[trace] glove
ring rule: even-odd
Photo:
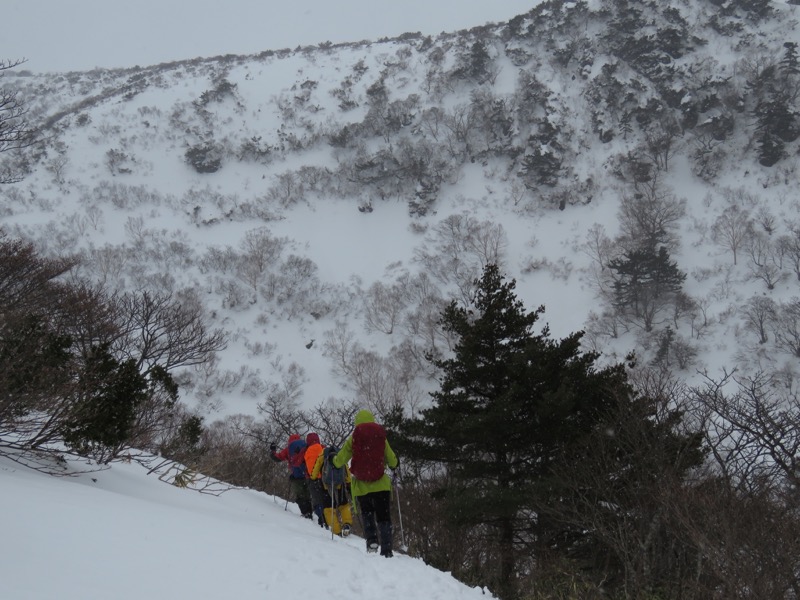
[[[277,446],[275,442],[272,442],[269,447],[271,452],[274,453],[278,452],[277,451]]]

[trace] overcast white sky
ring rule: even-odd
[[[25,68],[35,72],[55,72],[150,65],[174,60],[221,54],[247,54],[326,41],[343,42],[392,36],[411,31],[433,34],[507,20],[532,8],[539,0],[348,0],[344,3],[325,0],[224,0],[47,0],[3,0],[4,32],[0,41],[0,59],[28,59]]]

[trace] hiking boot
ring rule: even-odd
[[[392,523],[389,521],[378,523],[378,526],[380,541],[381,556],[392,557],[393,537],[393,530]]]
[[[379,544],[378,544],[377,540],[368,540],[367,543],[367,552],[370,553],[377,553],[379,548]]]
[[[351,525],[349,524],[345,524],[342,526],[341,535],[343,537],[347,537],[350,535],[351,529]]]

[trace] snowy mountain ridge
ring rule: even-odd
[[[282,399],[308,409],[329,400],[353,400],[379,409],[399,403],[409,410],[424,404],[433,383],[423,354],[447,351],[448,341],[436,327],[441,307],[450,299],[469,300],[472,282],[484,264],[498,261],[530,310],[543,303],[545,319],[556,337],[586,329],[585,344],[613,362],[634,349],[645,364],[656,360],[660,346],[672,345],[667,366],[693,381],[702,372],[765,369],[793,382],[793,345],[772,332],[786,330],[785,320],[776,320],[764,343],[752,328],[751,301],[766,294],[788,315],[798,287],[787,245],[797,234],[796,140],[782,141],[780,153],[766,157],[753,111],[780,82],[775,74],[796,39],[796,5],[774,3],[547,2],[506,23],[432,37],[411,33],[399,38],[232,55],[127,69],[40,75],[16,69],[3,78],[28,101],[31,121],[40,124],[48,142],[22,159],[23,181],[0,188],[5,232],[35,241],[44,253],[80,255],[78,274],[119,290],[161,290],[204,306],[211,326],[225,331],[229,343],[216,362],[184,371],[179,378],[184,400],[210,420],[238,414],[259,415],[267,401]],[[634,208],[642,194],[650,202],[661,241],[686,277],[681,294],[654,306],[651,317],[616,308],[609,267],[641,234]],[[736,264],[719,222],[732,205],[743,210],[754,241]]]

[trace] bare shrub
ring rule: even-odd
[[[799,282],[800,280],[800,226],[796,224],[790,224],[790,234],[780,236],[777,241],[777,249],[781,257],[787,260],[792,267]]]
[[[423,245],[415,250],[415,257],[434,278],[447,285],[451,284],[455,286],[462,300],[468,304],[473,293],[474,283],[485,266],[489,264],[503,265],[507,244],[506,234],[502,226],[488,221],[480,221],[463,213],[449,216],[439,223],[429,232]]]
[[[262,284],[266,281],[268,272],[278,269],[282,252],[289,244],[288,238],[278,238],[273,236],[268,228],[260,228],[246,232],[245,236],[241,243],[242,254],[238,258],[237,273],[240,278],[252,288],[255,295]]]
[[[0,154],[6,152],[10,153],[28,147],[36,141],[36,130],[27,122],[26,118],[29,110],[17,91],[10,91],[4,85],[0,90]],[[0,164],[0,184],[17,182],[21,180],[23,175],[13,164]],[[14,61],[0,60],[0,79],[5,71],[11,69],[23,63],[25,61]]]
[[[168,372],[178,368],[201,364],[217,351],[225,347],[225,335],[221,330],[209,331],[206,326],[203,308],[192,292],[187,291],[179,295],[145,292],[138,294],[122,294],[118,300],[121,319],[121,335],[114,342],[116,351],[122,356],[134,359],[145,375],[158,365]]]
[[[378,331],[391,335],[400,321],[402,313],[406,306],[405,293],[400,284],[385,285],[380,282],[376,282],[367,290],[364,302],[364,317],[369,330]]]
[[[305,188],[301,179],[294,171],[287,171],[273,177],[273,183],[267,193],[268,198],[278,202],[282,207],[287,208],[305,199]]]
[[[756,334],[758,338],[759,344],[764,344],[769,340],[768,332],[772,326],[776,321],[777,311],[777,307],[775,303],[771,298],[764,296],[755,296],[750,299],[741,310],[745,323],[745,327]]]
[[[622,241],[630,249],[663,245],[672,250],[679,246],[678,226],[686,211],[686,200],[679,198],[659,185],[653,185],[648,187],[644,187],[634,193],[622,193],[619,218]]]
[[[353,334],[340,322],[334,330],[326,332],[323,344],[324,354],[334,362],[334,372],[366,407],[382,417],[389,415],[396,408],[416,403],[416,396],[411,384],[416,372],[416,365],[412,362],[385,358],[374,351],[368,350],[355,340]]]
[[[800,358],[800,298],[796,297],[786,303],[780,303],[774,308],[774,312],[770,315],[775,343],[778,347],[790,353],[794,356]]]
[[[753,223],[747,210],[737,204],[730,204],[719,214],[712,227],[712,240],[719,245],[732,253],[734,266],[738,263],[738,253],[754,234]]]
[[[752,278],[763,281],[768,290],[772,290],[783,277],[779,252],[774,241],[766,234],[758,232],[748,238],[745,247],[748,258],[748,266]]]

